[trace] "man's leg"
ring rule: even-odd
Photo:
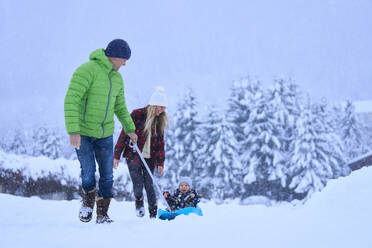
[[[112,190],[113,184],[113,137],[111,136],[106,138],[100,139],[96,139],[94,146],[94,151],[99,168],[100,177],[99,184],[98,197],[102,197],[105,199],[112,198],[113,196]]]
[[[96,167],[94,155],[93,150],[93,144],[94,138],[89,137],[85,136],[81,136],[81,144],[80,149],[75,149],[80,163],[81,169],[81,173],[83,193],[83,198],[82,205],[79,211],[79,217],[81,221],[85,222],[89,222],[92,218],[92,214],[94,206],[96,193],[96,184],[95,175]]]
[[[109,137],[100,139],[96,139],[94,146],[94,150],[96,158],[99,168],[100,177],[99,182],[99,186],[97,202],[97,218],[96,223],[108,223],[113,222],[108,215],[108,211],[111,199],[113,196],[112,190],[113,184],[113,137],[111,136]]]
[[[133,185],[133,190],[135,198],[135,202],[136,212],[138,217],[143,217],[145,213],[144,211],[143,194],[144,182],[142,170],[140,164],[134,164],[133,161],[127,160],[127,162],[128,168]]]

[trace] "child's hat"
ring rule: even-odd
[[[179,181],[179,185],[184,182],[188,184],[191,189],[192,187],[192,180],[188,177],[181,177]]]

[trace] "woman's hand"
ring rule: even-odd
[[[194,192],[193,194],[192,192],[190,195],[191,198],[194,198],[195,196]]]
[[[114,158],[113,167],[115,169],[117,169],[119,165],[119,162],[120,160]]]
[[[170,194],[169,192],[164,192],[163,195],[165,198],[168,198]]]

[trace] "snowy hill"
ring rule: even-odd
[[[109,212],[115,222],[110,225],[97,225],[92,222],[87,224],[79,222],[77,215],[80,201],[60,201],[42,200],[36,197],[26,198],[0,194],[0,243],[2,247],[101,247],[173,247],[245,247],[325,248],[336,247],[349,247],[368,248],[372,247],[372,243],[370,214],[372,210],[371,198],[372,192],[372,168],[363,168],[347,177],[331,181],[323,191],[315,194],[305,205],[299,204],[295,206],[284,204],[269,207],[257,205],[243,206],[234,203],[222,205],[216,205],[212,203],[204,203],[200,204],[205,216],[180,216],[173,221],[150,220],[147,215],[143,220],[134,216],[133,203],[114,201]]]

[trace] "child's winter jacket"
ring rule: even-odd
[[[188,207],[196,207],[197,203],[201,202],[200,201],[200,197],[194,189],[192,189],[184,194],[181,193],[179,189],[177,189],[173,195],[169,195],[166,199],[171,208],[172,211]],[[193,198],[192,199],[190,195],[193,193],[195,194],[195,197]]]

